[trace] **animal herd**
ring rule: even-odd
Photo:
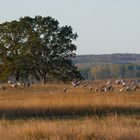
[[[139,90],[139,81],[135,80],[111,80],[105,81],[100,83],[100,81],[97,85],[97,82],[93,81],[80,81],[74,80],[71,82],[72,86],[71,88],[74,88],[78,87],[87,88],[91,91],[100,92],[104,92],[113,91],[115,90],[119,92],[133,92],[137,90],[138,88]],[[12,80],[9,80],[8,83],[12,88],[18,88],[23,89],[25,87],[30,87],[32,83],[33,82],[28,81],[24,82],[20,82]],[[2,85],[4,84],[0,84],[0,88],[1,90],[5,90],[6,89],[5,86]],[[64,93],[66,93],[70,88],[66,87],[64,87],[63,90]],[[101,84],[102,83],[104,84]]]
[[[89,90],[94,90],[96,92],[101,92],[116,91],[114,90],[121,92],[133,92],[137,90],[138,88],[139,90],[139,81],[135,80],[125,80],[127,81],[123,80],[109,80],[103,83],[104,84],[98,83],[100,84],[95,84],[93,80],[93,82],[89,81],[79,81],[73,80],[71,83],[73,87],[73,88],[78,87],[84,87],[82,88],[88,87]],[[66,92],[69,88],[64,87],[63,92]]]
[[[30,87],[31,86],[31,82],[29,81],[23,82],[19,82],[15,80],[9,80],[8,83],[12,88],[21,88],[21,89],[25,87]],[[4,85],[3,87],[3,84],[0,84],[0,88],[1,90],[5,90],[6,89]]]

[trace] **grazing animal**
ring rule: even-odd
[[[126,84],[124,81],[122,84],[125,88]]]
[[[76,87],[80,85],[80,82],[78,82],[75,80],[74,80],[70,83],[74,86],[72,87]]]
[[[118,86],[119,84],[120,86],[121,82],[120,80],[116,80],[115,82]]]
[[[132,89],[131,88],[127,86],[125,89],[127,91],[132,91]]]
[[[10,85],[14,88],[17,88],[18,85],[15,83],[14,83]]]
[[[104,91],[105,92],[107,92],[107,88],[105,86]]]
[[[0,84],[0,89],[5,90],[5,87],[4,86]]]
[[[133,89],[128,86],[127,86],[122,88],[118,91],[122,92],[127,91],[127,92],[131,92],[132,90]]]
[[[88,81],[84,83],[83,87],[87,87],[87,84],[88,86],[90,82]]]
[[[100,90],[97,88],[95,88],[95,92],[98,92]]]
[[[108,82],[107,80],[107,85],[110,85],[111,83],[110,79]]]
[[[124,87],[119,90],[121,92],[123,92],[125,90]]]
[[[135,91],[140,88],[139,87],[138,85],[133,85],[132,87],[132,91]]]
[[[109,84],[108,86],[107,84],[107,90],[109,91],[113,91],[114,89],[112,85],[113,84]]]
[[[27,87],[25,86],[30,87],[31,86],[30,82],[22,82],[24,83],[16,81],[10,81],[9,79],[8,83],[14,88],[21,87],[19,88]]]
[[[12,84],[14,82],[10,80],[9,79],[8,84]]]
[[[132,88],[132,91],[136,91],[137,87],[135,84]]]
[[[30,82],[27,82],[26,85],[28,87],[32,86],[31,85]]]
[[[121,84],[125,87],[126,86],[126,82],[123,80],[121,80]]]
[[[66,86],[65,88],[64,86],[63,92],[65,93],[67,90]]]
[[[11,87],[16,88],[17,88],[18,85],[16,81],[10,81],[9,79],[8,84],[12,85],[11,86]]]
[[[89,90],[93,90],[92,85],[91,87],[90,85]]]
[[[107,92],[107,88],[106,85],[102,85],[100,89],[101,92]]]

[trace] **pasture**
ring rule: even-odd
[[[119,92],[120,86],[118,85],[114,85],[114,90],[106,92],[96,92],[93,90],[89,90],[88,86],[83,88],[82,86],[76,87],[72,87],[72,85],[66,84],[47,84],[43,86],[38,84],[28,87],[22,88],[13,88],[9,85],[5,85],[6,90],[0,90],[0,139],[5,140],[139,140],[140,138],[140,89],[133,92]],[[100,81],[92,85],[93,89],[101,84],[105,81]],[[63,92],[63,87],[67,87],[67,91]]]

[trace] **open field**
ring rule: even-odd
[[[46,139],[55,140],[139,140],[140,138],[140,89],[134,92],[124,92],[122,93],[118,92],[119,87],[116,87],[115,91],[110,91],[106,93],[97,93],[88,89],[88,87],[84,88],[80,87],[72,88],[71,85],[55,84],[48,84],[44,86],[38,85],[34,85],[31,87],[27,87],[23,89],[18,88],[14,89],[7,85],[4,91],[0,90],[0,139],[5,140],[42,140]],[[67,92],[63,93],[64,86],[68,88]]]
[[[3,140],[50,140],[48,139],[55,140],[139,140],[140,138],[140,134],[139,136],[140,130],[140,121],[137,117],[133,116],[126,117],[122,117],[115,115],[111,116],[101,118],[97,117],[92,117],[80,118],[69,120],[71,119],[65,120],[59,120],[61,119],[55,120],[32,119],[30,120],[18,120],[14,121],[2,120],[0,122],[0,138]]]

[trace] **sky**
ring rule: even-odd
[[[78,36],[77,40],[74,42],[77,46],[76,54],[99,54],[122,53],[140,53],[140,0],[0,0],[0,23],[7,21],[18,20],[20,17],[29,16],[33,17],[37,15],[46,16],[50,16],[58,20],[61,26],[69,25],[72,26],[74,32],[77,32]]]

